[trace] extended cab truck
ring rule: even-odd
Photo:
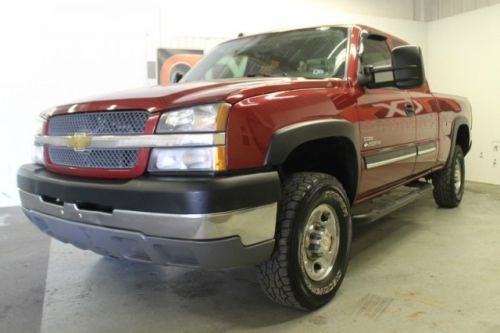
[[[425,77],[420,49],[392,36],[364,25],[321,27],[268,33],[243,37],[223,43],[208,54],[176,85],[118,93],[58,107],[41,114],[39,131],[35,137],[34,163],[22,166],[17,175],[23,209],[31,222],[52,237],[107,256],[160,264],[210,268],[255,265],[263,291],[272,299],[284,305],[305,309],[315,309],[327,303],[337,291],[345,275],[349,257],[352,223],[372,221],[415,199],[432,188],[436,204],[441,207],[456,207],[461,201],[464,189],[464,157],[470,149],[471,108],[466,99],[431,93]],[[370,200],[401,186],[412,188],[398,199],[370,210],[363,208]]]

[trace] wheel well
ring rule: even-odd
[[[301,171],[320,172],[326,173],[335,177],[343,186],[352,204],[356,195],[358,180],[358,164],[356,151],[351,141],[346,138],[325,138],[306,142],[295,148],[288,156],[285,161],[280,167],[281,174],[286,177],[292,173]]]
[[[464,154],[465,156],[468,152],[470,147],[470,136],[468,127],[465,125],[461,125],[458,130],[456,139],[456,143],[461,147]]]

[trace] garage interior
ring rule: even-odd
[[[496,60],[500,43],[500,0],[388,0],[380,1],[296,0],[284,2],[255,1],[242,11],[241,4],[226,0],[208,2],[188,1],[173,3],[158,1],[76,1],[45,0],[0,3],[0,98],[3,102],[0,147],[4,155],[0,170],[0,332],[231,332],[248,331],[302,332],[310,329],[319,332],[500,332],[500,268],[498,256],[500,252],[500,138],[498,128],[500,121],[500,101],[496,96],[500,83],[500,63]],[[277,306],[261,294],[253,267],[216,271],[154,266],[105,258],[49,238],[29,223],[20,208],[15,174],[19,166],[30,161],[33,127],[32,121],[42,110],[73,100],[106,92],[157,84],[157,50],[161,48],[200,49],[206,51],[222,41],[246,34],[286,28],[338,23],[361,23],[388,32],[422,47],[427,77],[432,91],[464,96],[471,102],[473,113],[472,148],[466,159],[466,182],[463,202],[456,210],[438,209],[430,194],[370,225],[355,226],[351,259],[346,278],[334,301],[314,312],[308,313]]]

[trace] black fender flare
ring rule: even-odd
[[[340,119],[331,119],[327,120],[316,120],[299,123],[284,127],[278,130],[273,134],[265,159],[265,166],[278,166],[285,162],[287,158],[294,149],[305,143],[319,139],[334,138],[344,138],[350,141],[356,152],[355,160],[357,165],[357,175],[355,193],[358,193],[361,175],[361,169],[359,135],[358,127],[354,124],[346,120]]]
[[[451,158],[457,142],[458,131],[461,126],[464,125],[469,129],[469,141],[468,146],[466,151],[464,151],[464,155],[465,155],[469,152],[471,147],[470,134],[470,124],[468,119],[464,116],[458,116],[458,117],[454,119],[450,135],[451,144],[450,147],[450,151],[448,152],[448,156],[446,164],[447,167],[451,162]]]

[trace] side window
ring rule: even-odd
[[[391,65],[391,53],[387,44],[385,40],[366,39],[363,44],[364,48],[361,60],[363,66],[371,65],[374,66],[380,66]]]
[[[377,40],[368,38],[363,41],[363,53],[361,56],[361,68],[368,65],[376,67],[381,66],[388,66],[392,65],[392,61],[391,52],[385,40]],[[393,75],[391,72],[377,74],[378,76],[377,81],[389,81],[393,79]]]

